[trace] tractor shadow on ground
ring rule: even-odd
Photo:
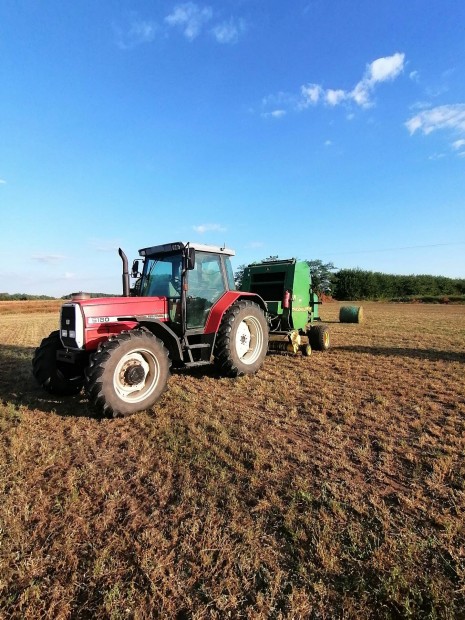
[[[61,417],[84,417],[99,420],[106,419],[96,414],[90,406],[84,392],[74,396],[57,396],[49,394],[41,387],[37,383],[32,373],[32,363],[35,347],[23,347],[0,344],[0,403],[12,405],[16,408],[24,406],[32,410],[38,410],[45,413],[52,413]],[[205,377],[217,379],[222,378],[221,372],[212,364],[190,368],[171,368],[172,374],[188,375],[198,379]]]
[[[189,367],[179,367],[179,368],[172,366],[171,369],[171,375],[187,375],[196,378],[200,379],[206,377],[216,379],[220,379],[225,377],[213,363],[212,364]]]
[[[465,353],[452,351],[444,351],[432,349],[411,349],[407,348],[366,346],[354,345],[356,346],[336,346],[332,347],[332,351],[347,351],[353,353],[369,354],[379,356],[404,357],[414,359],[422,359],[432,361],[438,361],[465,362]]]
[[[10,345],[0,345],[0,401],[5,405],[9,404],[16,407],[25,406],[32,410],[36,409],[46,413],[53,413],[60,416],[84,417],[95,418],[95,414],[88,405],[88,401],[82,393],[75,396],[61,397],[49,394],[38,385],[32,373],[32,358],[36,347],[21,347]]]

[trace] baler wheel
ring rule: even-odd
[[[84,383],[84,376],[82,370],[71,364],[64,362],[59,362],[56,358],[56,354],[58,350],[64,350],[58,331],[54,331],[47,337],[43,339],[39,347],[36,348],[32,362],[33,374],[38,383],[50,394],[61,395],[74,395],[80,392]]]
[[[126,331],[100,344],[98,349],[91,357],[89,366],[86,370],[86,391],[91,403],[100,414],[111,417],[124,417],[149,408],[156,402],[166,388],[170,366],[168,352],[163,343],[149,331],[143,328],[139,328],[130,331]]]
[[[316,350],[325,351],[329,349],[330,345],[330,334],[327,325],[312,325],[310,329],[307,333],[311,347]]]
[[[312,352],[312,348],[310,344],[304,345],[306,344],[302,345],[301,346],[301,351],[303,356],[308,357],[310,356]]]
[[[268,325],[262,309],[255,303],[251,301],[240,300],[232,305],[225,313],[217,335],[214,350],[214,363],[224,375],[232,377],[256,373],[261,366],[266,355],[268,346]]]

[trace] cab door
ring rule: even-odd
[[[203,329],[206,323],[211,308],[221,296],[225,293],[226,289],[222,264],[221,257],[215,254],[196,251],[195,267],[187,273],[186,321],[188,329]]]

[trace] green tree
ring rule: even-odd
[[[245,268],[249,265],[244,264],[240,264],[234,273],[234,277],[235,283],[237,289],[240,289],[243,280],[244,272]]]
[[[309,265],[312,282],[312,290],[318,294],[324,293],[329,295],[332,291],[334,275],[336,268],[332,262],[325,263],[318,259],[304,261]]]

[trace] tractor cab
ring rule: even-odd
[[[144,259],[142,271],[139,273],[139,261],[134,262],[132,275],[139,278],[135,292],[136,296],[149,297],[162,297],[167,298],[169,322],[174,331],[180,333],[186,330],[204,330],[211,308],[226,292],[235,290],[234,280],[230,257],[234,255],[234,251],[226,248],[197,244],[177,242],[142,249],[138,252]]]

